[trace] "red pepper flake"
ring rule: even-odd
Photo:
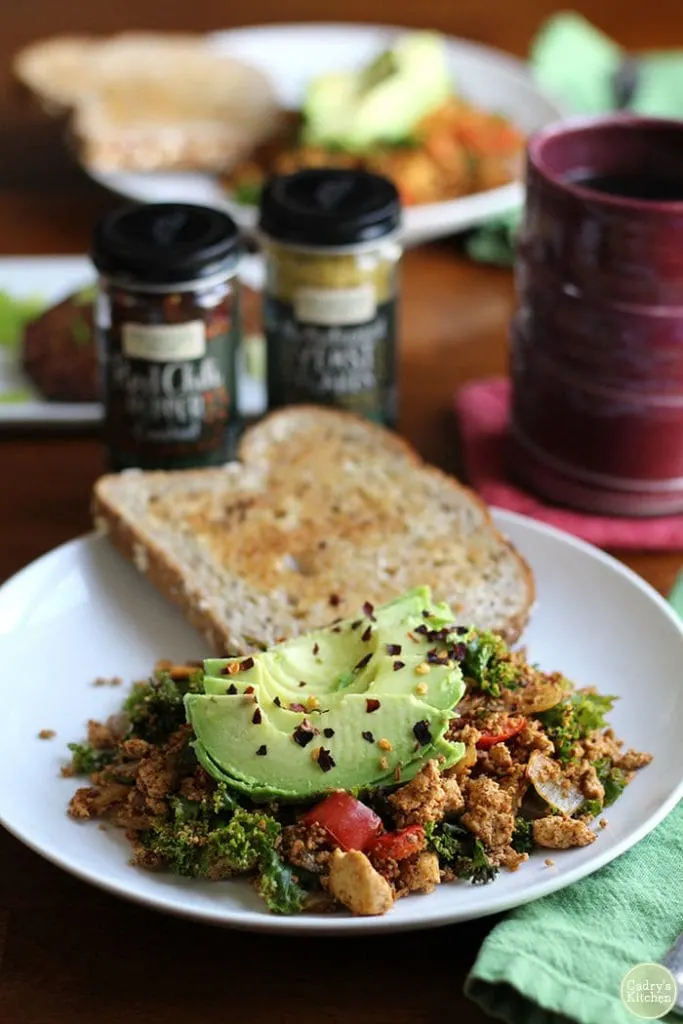
[[[372,635],[372,627],[369,625],[363,633],[361,638],[363,642],[368,642]]]
[[[273,700],[273,702],[277,707],[281,707],[282,705],[281,699],[277,695]]]
[[[319,766],[323,772],[327,772],[333,768],[336,764],[329,750],[321,746],[318,753],[317,761]]]
[[[363,604],[362,608],[364,615],[372,621],[376,621],[376,618],[374,614],[374,608],[373,604],[367,601]]]
[[[394,671],[398,671],[403,668],[405,667],[405,663],[403,661],[397,660],[393,662],[393,669]]]
[[[453,623],[436,630],[429,630],[425,627],[421,626],[415,632],[423,632],[426,638],[431,642],[441,642],[446,643],[451,635],[456,631],[456,627]]]
[[[397,656],[401,654],[403,648],[398,644],[390,643],[385,645],[387,652],[391,656]]]
[[[366,698],[366,712],[371,713],[375,711],[380,708],[381,704],[380,700],[375,698]]]
[[[422,720],[415,723],[413,727],[413,733],[421,747],[432,742],[432,736],[429,728],[429,724],[427,720]]]
[[[330,738],[334,735],[334,731],[335,732],[333,728],[328,727],[323,730],[323,734],[326,738]]]
[[[247,686],[244,691],[245,695],[253,694],[255,692],[254,687],[255,686]]]
[[[230,695],[236,695],[238,692],[236,685],[234,683],[230,684],[227,690],[227,694]]]
[[[361,734],[363,739],[370,743],[374,743],[374,734],[370,731],[363,731]]]
[[[415,626],[414,632],[418,634],[425,635],[428,633],[428,629],[427,625],[423,623],[416,627]]]
[[[329,604],[334,607],[338,607],[341,602],[341,597],[336,593],[332,593],[329,597]]]
[[[304,713],[307,709],[303,704],[295,702],[289,704],[289,709],[292,711]]]
[[[359,662],[355,665],[354,670],[360,671],[362,669],[368,664],[372,657],[372,653],[371,652],[361,658]]]
[[[221,671],[221,675],[234,675],[240,671],[240,666],[239,662],[233,660],[227,663]]]
[[[355,631],[359,628],[362,623],[362,619],[358,619],[353,621],[350,628]]]
[[[426,661],[431,664],[441,665],[449,658],[448,651],[444,649],[440,650],[433,648],[426,653]]]
[[[316,642],[313,647],[312,652],[314,656],[317,656],[319,652],[319,644]]]
[[[292,735],[294,740],[299,746],[303,747],[307,746],[318,732],[306,718],[294,731]]]
[[[254,667],[254,658],[250,656],[246,658],[241,662],[239,664],[239,671],[247,671]]]
[[[454,645],[449,652],[451,658],[456,661],[460,662],[464,661],[468,652],[467,644],[461,642]]]
[[[262,723],[262,717],[261,710],[258,706],[253,713],[252,719],[252,723],[257,725]]]
[[[267,746],[264,744],[259,747],[256,752],[257,757],[258,756],[266,756],[267,754]]]

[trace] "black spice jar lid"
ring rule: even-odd
[[[224,212],[202,206],[178,203],[130,205],[109,213],[99,221],[95,228],[91,256],[98,271],[108,277],[130,284],[160,286],[184,283],[206,278],[237,265],[241,251],[239,231],[233,220]]]
[[[381,176],[358,170],[320,168],[304,170],[287,176],[275,177],[266,184],[261,197],[259,226],[261,231],[275,240],[294,245],[320,247],[342,247],[371,242],[396,232],[401,226],[401,206],[398,191],[392,182]]]

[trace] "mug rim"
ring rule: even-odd
[[[578,132],[592,132],[603,128],[622,127],[652,131],[663,128],[680,133],[683,145],[683,120],[626,113],[612,113],[595,115],[580,115],[559,120],[535,132],[528,140],[527,155],[529,163],[540,176],[559,190],[583,202],[589,201],[618,209],[644,211],[651,213],[683,213],[683,200],[655,200],[621,196],[595,190],[568,180],[550,168],[544,158],[543,151],[548,144],[559,137]]]

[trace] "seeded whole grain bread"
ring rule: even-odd
[[[13,58],[14,74],[38,99],[48,113],[61,114],[71,110],[71,131],[78,143],[81,159],[89,169],[105,173],[120,171],[187,170],[225,172],[277,129],[281,114],[271,82],[258,68],[216,52],[202,35],[130,31],[107,37],[57,36],[28,44]]]
[[[495,527],[485,506],[473,493],[437,469],[423,463],[412,448],[393,433],[343,412],[299,405],[271,414],[243,435],[239,461],[221,468],[170,472],[129,471],[101,478],[95,485],[93,507],[96,526],[107,532],[112,543],[165,595],[179,606],[216,652],[239,653],[295,635],[357,612],[366,600],[377,605],[414,586],[428,583],[437,599],[448,600],[461,623],[491,628],[513,642],[523,630],[534,600],[533,577],[525,561]]]

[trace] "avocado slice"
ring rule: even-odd
[[[186,711],[196,736],[195,749],[199,760],[210,773],[256,800],[278,799],[291,800],[307,799],[334,789],[370,788],[409,779],[429,758],[439,758],[444,767],[454,764],[465,753],[462,744],[448,743],[443,737],[450,718],[449,712],[426,705],[419,698],[396,693],[376,699],[362,694],[346,694],[326,711],[305,715],[276,707],[260,705],[256,692],[252,695],[186,695]]]
[[[309,87],[304,105],[304,142],[311,145],[335,146],[354,151],[361,151],[378,143],[398,143],[409,137],[416,124],[421,118],[446,100],[454,91],[448,66],[445,41],[439,33],[426,31],[403,34],[391,49],[384,52],[360,70],[326,74],[313,81]]]
[[[452,656],[459,637],[448,605],[434,602],[428,587],[418,587],[377,609],[366,603],[358,617],[345,619],[262,652],[237,658],[206,660],[203,694],[187,695],[185,702],[187,716],[194,729],[196,755],[209,773],[257,799],[305,799],[334,788],[369,788],[411,778],[427,760],[436,756],[444,766],[457,762],[464,752],[462,745],[448,742],[444,737],[453,709],[463,695],[465,684],[459,664]],[[325,752],[322,764],[310,755],[321,747]]]
[[[242,693],[250,686],[259,686],[271,700],[279,699],[282,705],[305,704],[312,696],[324,707],[335,694],[368,692],[376,695],[387,693],[419,695],[425,703],[442,709],[454,707],[464,693],[464,682],[459,665],[445,657],[439,662],[434,652],[448,653],[448,643],[431,639],[429,635],[453,624],[453,617],[447,605],[433,602],[429,587],[418,587],[376,610],[367,605],[358,617],[347,619],[280,644],[265,652],[237,659],[209,659],[205,661],[205,692],[212,694],[235,692]],[[426,664],[429,671],[417,667]]]

